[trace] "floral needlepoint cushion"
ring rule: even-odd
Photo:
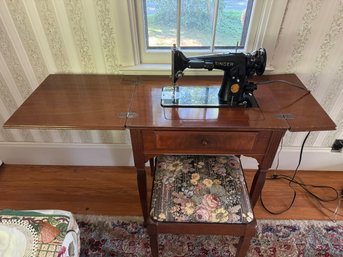
[[[202,156],[196,155],[192,156],[182,155],[166,155],[157,157],[153,190],[151,215],[154,220],[169,222],[193,222],[222,223],[250,223],[253,219],[253,214],[250,203],[248,193],[239,159],[235,156]]]

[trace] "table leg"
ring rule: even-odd
[[[268,170],[261,169],[259,168],[256,173],[254,177],[250,191],[250,198],[252,209],[255,206],[259,198],[261,192],[264,185],[267,173]]]
[[[138,168],[136,169],[137,173],[137,182],[140,199],[140,202],[143,215],[144,219],[144,225],[148,224],[147,223],[148,217],[148,208],[147,199],[146,174],[145,168]]]
[[[149,161],[151,173],[151,176],[154,177],[155,169],[155,165],[154,158],[150,158]]]
[[[254,177],[250,191],[251,205],[253,209],[259,198],[265,182],[268,170],[272,165],[275,156],[279,145],[282,138],[285,132],[286,131],[273,131],[273,132],[270,138],[267,149],[264,156],[262,160],[259,161],[259,166],[257,171]]]
[[[147,189],[147,182],[145,166],[145,159],[143,145],[143,141],[142,134],[140,129],[131,129],[130,131],[133,154],[135,164],[137,175],[137,184],[139,193],[140,201],[142,212],[144,219],[144,223],[145,227],[147,225],[148,217],[148,212]]]

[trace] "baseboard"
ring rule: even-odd
[[[9,164],[59,165],[79,165],[102,166],[134,166],[131,146],[128,144],[61,144],[31,143],[0,143],[0,157],[3,162]],[[300,170],[320,170],[343,171],[343,153],[332,153],[329,148],[317,148],[307,147],[304,151]],[[279,157],[279,169],[290,170],[294,170],[298,164],[299,156],[299,147],[283,147]],[[257,168],[257,164],[256,160],[246,157],[242,157],[243,168]],[[276,167],[276,159],[272,167]]]
[[[101,166],[133,166],[133,159],[131,146],[127,144],[73,144],[55,143],[51,144],[47,143],[0,143],[0,159],[6,164],[17,164],[50,165],[78,165]]]
[[[343,171],[343,153],[331,152],[331,148],[305,147],[303,153],[301,163],[298,170],[310,170],[333,171]],[[278,168],[280,170],[295,170],[298,164],[299,160],[300,151],[300,147],[283,147],[281,153],[277,154],[272,165],[272,169]],[[252,168],[257,167],[257,161],[251,158],[242,157],[242,164],[244,168]],[[277,166],[277,161],[279,163]]]

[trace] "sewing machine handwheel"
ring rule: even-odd
[[[261,75],[264,73],[266,65],[267,59],[267,54],[265,48],[261,48],[255,52],[256,56],[257,61],[258,60],[256,67],[256,74],[260,76]]]

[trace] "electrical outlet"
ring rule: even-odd
[[[343,144],[343,139],[336,139],[333,144],[331,150],[333,152],[342,152]]]

